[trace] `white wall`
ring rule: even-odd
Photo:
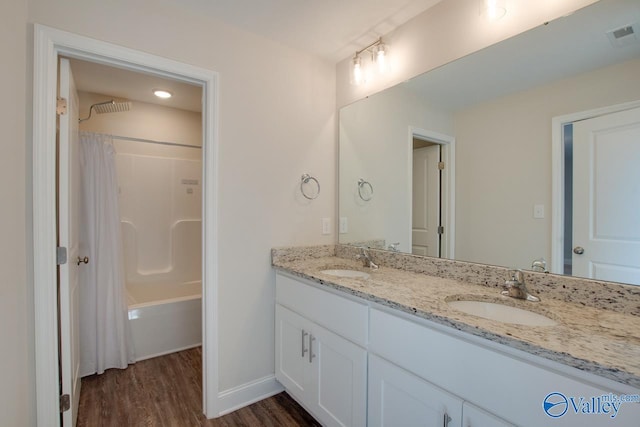
[[[337,107],[343,106],[430,70],[551,20],[562,16],[595,2],[597,0],[511,0],[507,1],[508,13],[498,22],[490,22],[479,15],[479,0],[447,0],[439,3],[390,33],[383,35],[384,42],[389,46],[392,71],[386,75],[370,83],[359,86],[352,86],[349,81],[349,71],[351,56],[338,63],[336,67],[337,93]]]
[[[387,243],[400,242],[399,250],[411,253],[411,220],[412,198],[411,190],[412,148],[409,132],[411,126],[444,134],[453,134],[453,119],[451,115],[429,105],[402,86],[398,86],[340,109],[340,160],[339,217],[347,217],[349,226],[348,233],[339,235],[341,243],[351,243],[383,238]],[[370,182],[374,189],[373,199],[366,203],[359,198],[357,183],[360,178]]]
[[[302,53],[228,26],[203,13],[182,8],[179,2],[142,0],[136,2],[72,1],[33,0],[30,4],[30,20],[217,71],[220,75],[219,131],[220,151],[219,213],[220,223],[220,314],[220,390],[225,390],[272,374],[274,369],[273,324],[274,275],[270,267],[269,249],[274,245],[332,243],[335,236],[321,236],[321,217],[333,217],[334,207],[334,71],[332,65]],[[312,203],[301,203],[295,190],[303,172],[315,173],[326,191]]]
[[[0,106],[0,122],[2,149],[0,160],[0,237],[0,341],[1,345],[0,356],[0,422],[8,426],[24,426],[33,425],[35,421],[34,391],[34,358],[32,289],[30,285],[29,260],[30,218],[27,208],[31,195],[27,190],[30,180],[30,170],[25,163],[31,154],[26,144],[27,132],[27,113],[30,109],[27,98],[31,92],[27,88],[28,81],[27,62],[27,3],[20,0],[9,0],[2,3],[0,18],[0,54],[2,58],[0,69],[0,88],[5,100]]]
[[[631,101],[640,100],[640,59],[600,69],[471,107],[454,115],[456,143],[456,259],[529,268],[533,259],[543,256],[549,261],[551,256],[551,123],[553,117]],[[545,219],[532,219],[533,204],[545,204]]]
[[[99,114],[94,111],[90,119],[80,123],[80,129],[93,132],[161,141],[165,141],[198,146],[202,146],[202,117],[200,113],[148,103],[136,101],[132,101],[130,110],[126,112],[108,113]],[[89,108],[93,104],[110,100],[113,96],[84,92],[79,92],[80,108],[80,117],[85,118],[89,116]],[[137,144],[147,152],[152,148],[148,145],[143,145]]]
[[[333,217],[335,210],[335,70],[333,65],[311,56],[226,25],[211,17],[173,1],[112,1],[32,0],[29,4],[29,20],[217,71],[220,75],[219,115],[220,167],[219,175],[220,261],[220,390],[226,390],[272,374],[274,369],[273,326],[274,274],[270,266],[270,251],[271,246],[334,243],[335,235],[321,236],[321,217]],[[321,181],[323,192],[314,202],[306,202],[298,192],[300,177],[305,171],[314,175]],[[13,57],[22,62],[33,54],[30,46],[25,54],[24,28],[17,28],[5,40],[19,39],[20,50]],[[26,318],[16,342],[23,348],[16,353],[22,362],[33,354],[24,347]],[[32,381],[23,386],[23,368],[19,380],[2,384],[13,393],[8,401],[15,401],[15,387],[28,389]],[[25,192],[19,181],[12,178],[12,187],[7,189],[20,204]],[[16,219],[10,231],[14,234],[24,220],[24,209],[19,208],[9,219]],[[12,71],[12,89],[24,81],[24,65]],[[24,234],[20,232],[17,237],[21,261],[24,265]],[[23,161],[14,161],[13,175],[25,175]],[[24,109],[19,107],[17,116],[12,116],[11,127],[25,119]],[[24,391],[16,408],[33,401],[33,394],[26,396]],[[24,141],[23,131],[19,129],[15,141]],[[25,94],[21,90],[16,95],[24,105]],[[24,281],[24,266],[20,276],[13,277],[19,282]],[[18,267],[21,262],[13,262],[11,269]]]

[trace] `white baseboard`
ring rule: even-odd
[[[218,413],[221,416],[229,413],[279,393],[284,390],[281,384],[277,382],[274,375],[271,375],[221,392],[218,394],[220,412]]]

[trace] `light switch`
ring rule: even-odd
[[[543,204],[535,204],[533,208],[533,218],[538,219],[543,219],[545,216],[545,208]]]
[[[331,234],[331,219],[329,218],[322,218],[322,233],[323,235],[327,235]]]
[[[341,234],[345,234],[348,233],[348,221],[347,217],[340,217],[339,229],[339,233]]]

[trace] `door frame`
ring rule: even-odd
[[[411,190],[411,194],[413,194],[413,188],[412,184],[413,176],[413,141],[414,137],[432,142],[441,145],[442,161],[445,161],[445,167],[441,182],[441,211],[442,225],[445,231],[445,238],[441,240],[441,258],[454,259],[455,255],[455,137],[409,125],[408,136],[408,185]],[[409,200],[410,225],[412,225],[412,196]]]
[[[564,115],[552,117],[552,193],[551,208],[552,212],[551,247],[551,257],[549,271],[556,274],[564,274],[564,198],[565,194],[564,189],[564,126],[568,124],[630,109],[640,107],[640,100],[638,100]]]
[[[203,92],[203,213],[203,275],[202,279],[203,377],[203,412],[209,418],[219,415],[218,380],[218,246],[218,114],[218,73],[213,71],[42,25],[34,24],[33,142],[33,261],[36,403],[37,421],[40,426],[59,426],[59,389],[57,301],[56,225],[57,221],[56,198],[56,124],[57,62],[60,55],[178,80],[202,86]]]

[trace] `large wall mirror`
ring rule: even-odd
[[[527,269],[536,269],[640,285],[640,50],[640,3],[636,0],[602,0],[583,9],[431,71],[340,109],[339,192],[339,243],[366,245],[416,254]]]

